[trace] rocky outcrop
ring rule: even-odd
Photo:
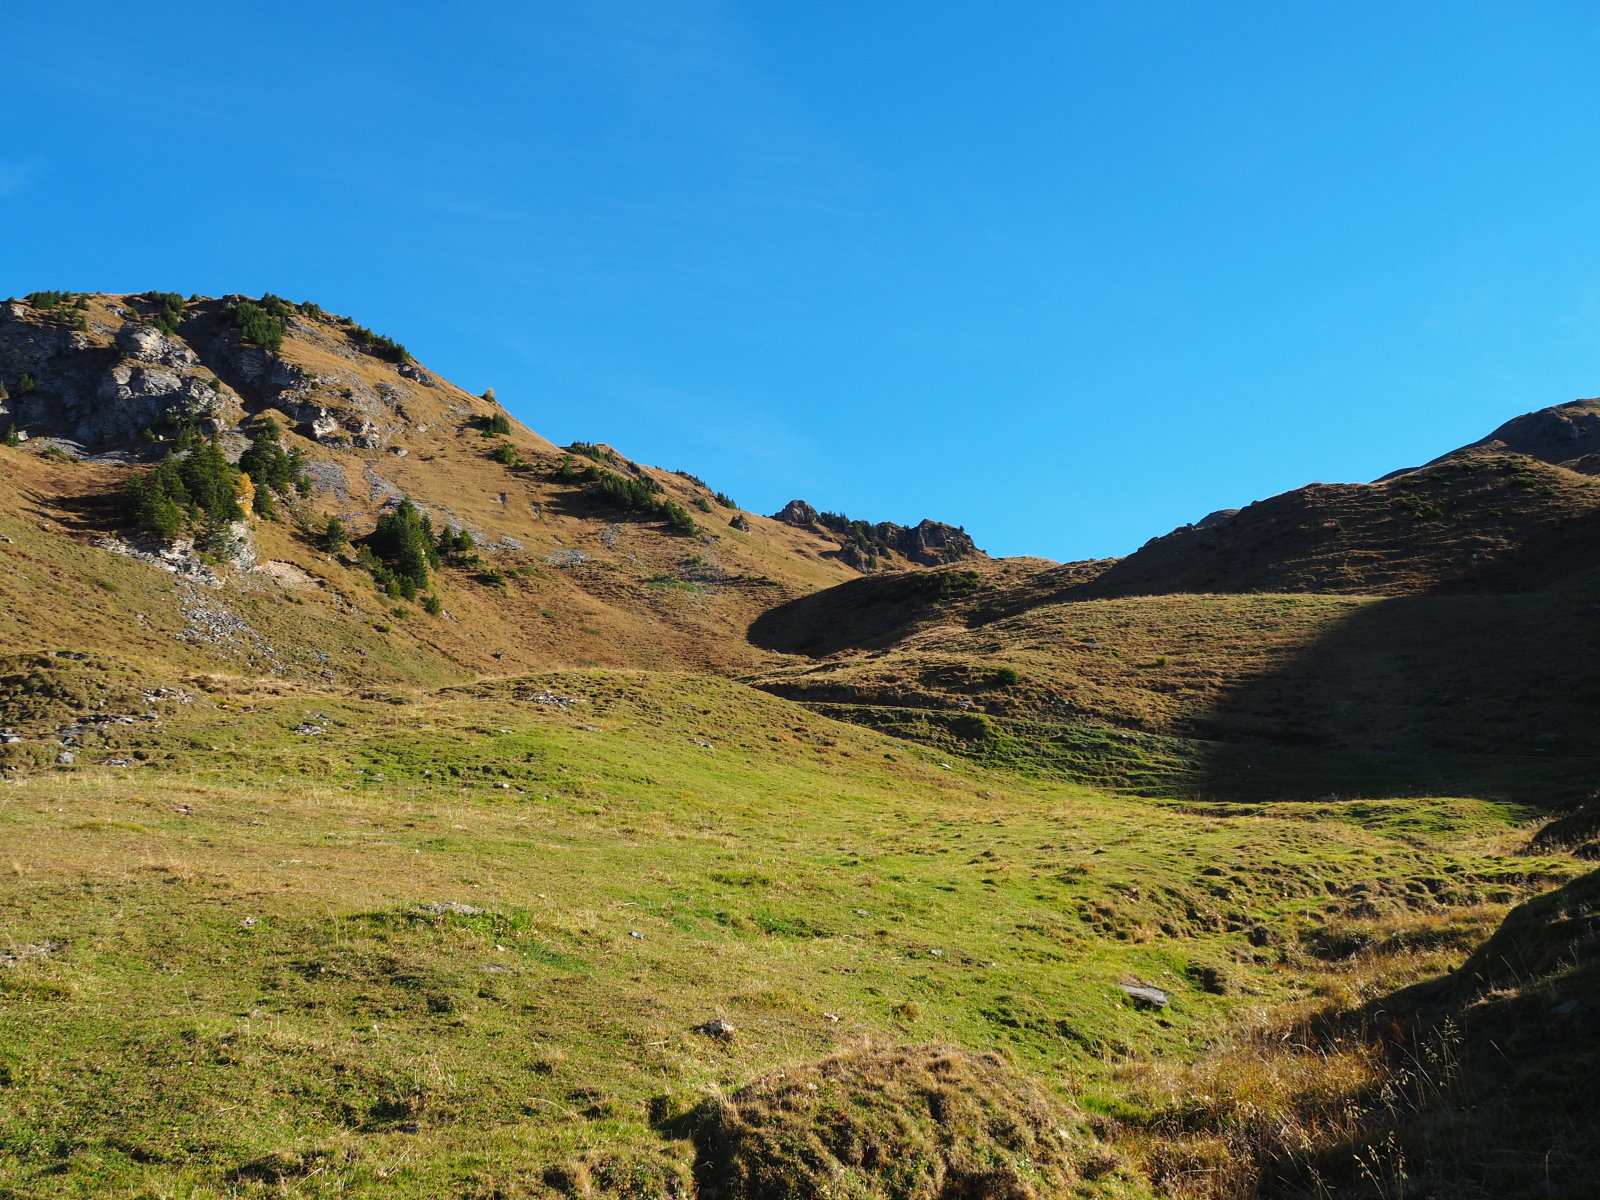
[[[130,323],[116,332],[115,339],[118,348],[129,357],[146,364],[171,367],[193,367],[199,364],[198,356],[187,346],[152,326],[142,324]]]
[[[815,508],[803,500],[793,499],[781,510],[773,515],[773,519],[799,528],[810,528],[818,522],[819,514]]]
[[[925,519],[910,530],[887,524],[875,527],[896,550],[913,561],[928,565],[936,565],[978,556],[982,553],[963,529],[944,523]]]
[[[220,386],[191,347],[153,327],[135,322],[120,327],[106,340],[41,318],[25,305],[14,303],[0,307],[0,383],[8,393],[0,404],[0,421],[32,435],[69,439],[92,451],[139,445],[147,432],[192,421],[204,428],[235,424],[243,412],[236,397]]]
[[[224,394],[208,375],[186,372],[178,368],[125,360],[112,366],[98,384],[93,404],[73,406],[77,420],[70,437],[87,446],[100,447],[137,441],[145,431],[192,421],[208,432],[210,428],[236,424],[243,414],[236,397]],[[29,420],[30,427],[41,422]]]
[[[820,513],[805,501],[797,499],[790,502],[772,518],[795,527],[835,534],[843,540],[837,556],[849,566],[863,572],[897,566],[892,555],[920,565],[934,566],[981,556],[981,552],[962,528],[925,519],[912,528],[884,522],[873,525],[834,513]]]
[[[105,306],[115,319],[130,318],[118,326],[95,319],[86,330],[73,328],[21,301],[0,304],[0,427],[15,426],[20,434],[67,439],[94,455],[111,450],[143,453],[148,437],[191,422],[205,432],[235,427],[250,413],[270,408],[282,411],[306,435],[327,445],[381,450],[408,426],[408,388],[440,388],[438,380],[413,364],[399,364],[397,383],[372,385],[354,365],[364,361],[341,337],[318,336],[317,322],[291,318],[292,333],[353,364],[351,368],[316,373],[259,346],[243,342],[229,314],[242,297],[192,303],[185,312],[180,336],[166,333],[120,304]]]

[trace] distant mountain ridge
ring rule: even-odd
[[[1433,460],[1429,465],[1465,455],[1507,453],[1524,455],[1586,475],[1600,475],[1600,398],[1575,400],[1527,413],[1504,423],[1484,438]]]
[[[228,669],[363,687],[575,666],[708,671],[743,678],[804,702],[891,707],[1053,722],[1074,719],[1139,730],[1317,739],[1334,724],[1315,694],[1239,693],[1254,661],[1246,633],[1226,655],[1207,640],[1195,598],[1229,597],[1229,622],[1293,640],[1264,597],[1321,596],[1294,639],[1331,637],[1348,599],[1482,597],[1581,642],[1593,614],[1575,602],[1600,575],[1600,480],[1582,469],[1600,401],[1579,401],[1524,416],[1430,464],[1369,484],[1313,484],[1172,530],[1124,558],[1065,564],[984,556],[961,527],[926,519],[912,526],[852,519],[795,499],[771,518],[747,511],[693,474],[640,465],[600,440],[559,447],[513,421],[488,393],[476,396],[427,371],[397,343],[311,305],[242,297],[48,295],[0,304],[0,430],[28,440],[0,451],[0,553],[17,561],[0,579],[0,607],[11,613],[13,645],[137,653],[186,671]],[[241,522],[238,556],[219,562],[182,537],[163,545],[128,529],[126,481],[198,436],[237,462],[271,419],[304,470],[306,495],[285,496],[279,518]],[[417,598],[389,593],[366,559],[379,521],[406,501],[452,543]],[[1114,619],[1152,648],[1151,663],[1198,645],[1190,684],[1106,654],[1108,607],[1147,599]],[[1499,720],[1495,745],[1572,736],[1569,719],[1528,700]],[[1375,618],[1372,635],[1349,633],[1352,660],[1371,661],[1390,628]],[[1525,649],[1518,667],[1558,676],[1567,669]],[[356,545],[331,549],[320,532],[333,517]],[[1491,630],[1499,616],[1455,617],[1457,629]],[[1365,711],[1378,701],[1366,690],[1337,713]],[[1002,665],[1024,682],[994,684]],[[1398,722],[1431,731],[1433,715]]]

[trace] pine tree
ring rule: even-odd
[[[203,443],[179,463],[178,471],[184,487],[195,506],[213,521],[225,524],[243,519],[244,514],[238,503],[237,473],[228,463],[219,445],[212,439]]]
[[[265,518],[275,516],[274,492],[282,494],[292,489],[303,495],[309,494],[310,482],[304,472],[304,455],[299,449],[286,452],[281,445],[281,431],[275,419],[269,416],[255,431],[250,445],[240,457],[239,466],[257,485],[254,502],[257,513]]]
[[[410,581],[413,588],[427,588],[430,566],[437,566],[438,556],[429,520],[421,515],[409,499],[405,499],[397,507],[381,515],[368,541],[377,558],[399,579]]]

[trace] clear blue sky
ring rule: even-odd
[[[1228,3],[1026,0],[995,4],[842,0],[568,0],[562,3],[113,3],[9,5],[0,166],[1,294],[44,288],[280,293],[357,317],[472,391],[493,385],[511,412],[554,441],[607,440],[641,460],[695,472],[748,507],[769,513],[794,496],[873,520],[962,522],[990,552],[1066,559],[1124,553],[1177,524],[1314,480],[1364,480],[1477,438],[1511,415],[1600,391],[1600,10],[1585,3]]]

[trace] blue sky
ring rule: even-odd
[[[570,0],[566,3],[137,5],[88,2],[8,10],[7,96],[0,147],[1,293],[46,289],[280,293],[355,316],[474,392],[492,385],[511,412],[554,441],[608,441],[640,460],[695,472],[751,509],[772,512],[793,496],[871,520],[960,522],[991,552],[1067,559],[1122,554],[1177,524],[1315,480],[1365,480],[1472,440],[1520,412],[1600,392],[1600,13],[1590,4],[1041,2],[965,3]]]

